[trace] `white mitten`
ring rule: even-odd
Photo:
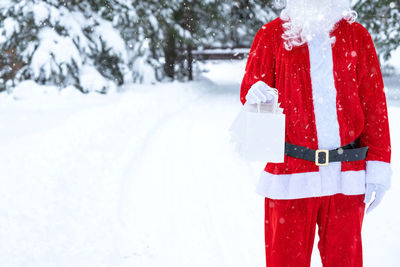
[[[366,189],[364,203],[368,204],[369,203],[370,203],[367,209],[367,214],[377,207],[382,200],[386,192],[386,187],[382,185],[378,184],[371,183],[367,183],[366,185]],[[374,191],[375,193],[375,197],[373,201],[371,202]]]
[[[250,104],[268,103],[272,103],[277,95],[276,89],[272,88],[265,83],[261,81],[259,81],[254,84],[251,87],[248,92],[246,96],[246,102]]]

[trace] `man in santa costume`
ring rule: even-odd
[[[337,267],[362,266],[362,253],[361,230],[366,202],[370,203],[374,194],[374,199],[367,212],[377,206],[390,185],[391,171],[390,163],[391,151],[387,108],[379,62],[371,36],[365,28],[355,21],[357,14],[351,10],[349,0],[288,0],[285,8],[279,17],[263,26],[256,35],[252,45],[241,87],[240,100],[252,104],[272,101],[272,88],[278,89],[278,101],[286,114],[285,154],[284,163],[268,163],[261,175],[256,191],[265,197],[265,239],[267,267],[297,267],[310,266],[310,262],[316,227],[318,225],[319,249],[323,265]]]

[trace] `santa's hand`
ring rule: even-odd
[[[371,183],[367,183],[366,185],[366,189],[364,203],[368,204],[369,203],[370,203],[367,209],[367,214],[377,207],[382,200],[386,192],[386,188],[383,185]],[[375,197],[373,201],[371,202],[374,191],[375,193]]]
[[[258,82],[252,85],[248,92],[246,96],[246,102],[250,104],[268,103],[272,103],[274,100],[276,92],[276,89],[272,88],[265,83],[261,81],[258,81]]]

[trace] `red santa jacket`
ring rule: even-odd
[[[337,92],[336,103],[341,142],[342,146],[350,143],[359,138],[361,146],[369,146],[369,151],[365,160],[349,162],[342,162],[342,171],[352,171],[365,170],[366,161],[381,161],[390,163],[391,151],[387,108],[383,82],[378,59],[372,39],[367,30],[357,22],[351,23],[342,18],[335,26],[330,35],[336,39],[332,46],[333,71],[334,81]],[[278,100],[286,116],[286,129],[285,140],[290,143],[318,150],[318,144],[313,106],[309,53],[307,44],[294,48],[290,51],[285,50],[281,36],[283,32],[282,19],[278,18],[263,26],[256,35],[252,45],[240,91],[240,100],[244,105],[246,95],[251,86],[259,80],[278,90],[279,94]],[[318,166],[313,162],[286,156],[283,163],[268,163],[264,170],[273,174],[288,174],[318,171]]]

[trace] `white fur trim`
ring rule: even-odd
[[[333,149],[341,146],[341,142],[339,132],[339,127],[337,115],[337,111],[336,96],[337,94],[334,82],[333,69],[332,49],[329,40],[329,36],[317,35],[308,44],[310,60],[312,88],[314,111],[316,124],[319,149]]]
[[[366,183],[370,183],[382,185],[384,186],[386,190],[390,188],[391,184],[391,179],[392,171],[390,163],[379,161],[367,161],[366,164]]]
[[[312,197],[326,196],[341,193],[347,195],[356,195],[365,193],[365,170],[359,171],[350,171],[340,172],[340,175],[321,175],[321,172],[314,172],[300,173],[285,175],[276,175],[263,171],[260,176],[256,189],[256,192],[262,196],[274,199],[294,199]]]

